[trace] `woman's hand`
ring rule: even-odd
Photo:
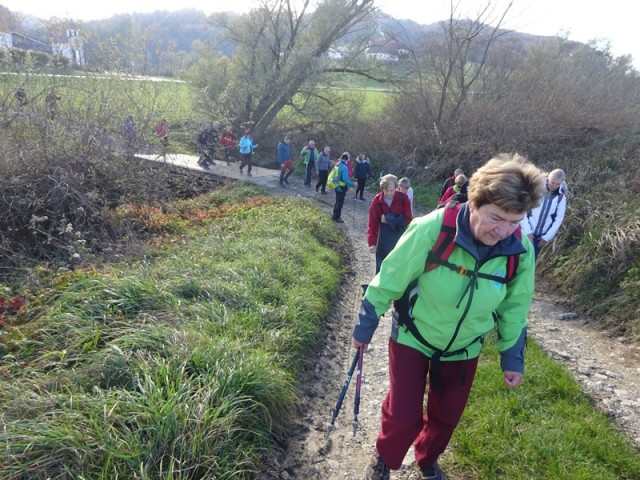
[[[523,374],[518,372],[508,371],[503,371],[503,380],[505,385],[512,388],[519,386],[523,379]]]
[[[387,221],[385,216],[384,213],[381,217],[381,223],[387,223]]]
[[[373,246],[369,246],[369,249],[370,253],[376,253],[376,247],[374,244]]]
[[[356,349],[363,347],[363,349],[365,352],[368,348],[368,344],[365,344],[358,341],[354,338],[352,339],[353,345]]]

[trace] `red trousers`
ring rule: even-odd
[[[423,405],[430,363],[430,359],[415,349],[398,343],[390,338],[388,347],[390,384],[388,393],[382,405],[382,415],[381,430],[376,441],[376,449],[386,465],[392,469],[399,469],[408,450],[413,442],[416,462],[422,468],[434,463],[445,450],[466,406],[478,363],[478,358],[461,361],[441,361],[442,388],[435,390],[430,384],[427,394],[427,407],[423,417]]]

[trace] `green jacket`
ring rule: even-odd
[[[309,150],[312,150],[307,146],[309,145],[305,145],[301,150],[300,153],[301,159],[302,157],[304,165],[308,164],[309,158]],[[318,160],[319,150],[315,147],[313,148],[314,152],[314,162]]]
[[[499,336],[498,342],[503,370],[524,372],[524,358],[523,353],[528,313],[533,299],[535,264],[533,246],[525,235],[521,241],[515,234],[495,245],[487,259],[477,269],[476,264],[480,254],[470,233],[468,208],[462,206],[457,219],[456,247],[447,260],[453,264],[493,275],[504,277],[506,273],[507,255],[521,253],[516,277],[506,285],[496,281],[480,278],[471,286],[471,278],[442,266],[424,273],[425,260],[437,240],[443,220],[444,209],[438,209],[427,215],[413,220],[393,250],[382,263],[381,269],[368,286],[352,336],[361,343],[369,343],[382,315],[386,313],[394,299],[400,298],[407,287],[414,279],[418,278],[418,297],[412,312],[415,324],[422,336],[432,345],[444,351],[453,338],[448,353],[466,349],[464,353],[449,357],[442,357],[441,361],[452,361],[477,357],[482,347],[481,337],[494,328],[493,310],[499,314],[497,325]],[[431,357],[435,352],[418,341],[405,327],[398,327],[394,320],[391,337],[400,343],[416,349]]]

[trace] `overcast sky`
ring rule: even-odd
[[[567,34],[570,39],[585,42],[595,39],[609,41],[614,55],[633,54],[635,67],[640,69],[640,37],[637,33],[638,16],[632,10],[633,0],[610,0],[606,1],[586,0],[513,0],[513,5],[507,17],[505,27],[522,32],[543,35]],[[82,20],[103,19],[119,13],[148,12],[156,10],[174,11],[189,8],[200,10],[208,14],[221,10],[245,11],[260,3],[254,0],[96,0],[0,0],[0,4],[14,11],[19,11],[44,18],[57,17],[68,17]],[[399,19],[409,18],[419,23],[428,24],[448,17],[450,0],[375,0],[383,12]],[[479,8],[488,4],[495,5],[495,16],[504,9],[509,0],[459,0],[460,11],[475,16]]]

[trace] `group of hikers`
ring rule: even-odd
[[[381,407],[381,426],[370,461],[365,472],[364,480],[388,480],[392,470],[399,469],[412,444],[420,480],[444,480],[446,476],[438,464],[467,405],[485,335],[496,327],[503,384],[512,389],[523,382],[527,317],[533,298],[536,260],[543,247],[554,238],[564,219],[567,202],[566,174],[557,168],[546,175],[521,155],[501,154],[491,159],[468,178],[461,168],[443,182],[439,200],[432,213],[416,218],[413,206],[413,193],[409,179],[387,174],[379,179],[380,192],[371,199],[367,228],[367,246],[376,256],[375,276],[365,288],[352,333],[352,344],[357,349],[366,350],[383,315],[392,307],[392,326],[388,341],[389,387]],[[336,193],[332,219],[338,223],[346,192],[356,186],[356,198],[363,198],[364,180],[372,177],[367,154],[358,155],[354,166],[348,151],[331,161],[331,147],[318,151],[313,140],[299,152],[305,166],[304,186],[311,189],[313,172],[317,174],[316,192],[324,193],[332,183]],[[278,144],[278,159],[281,166],[280,187],[286,187],[293,168],[289,136]]]
[[[400,468],[412,444],[420,480],[440,480],[447,479],[437,461],[447,447],[467,405],[485,335],[496,328],[503,384],[509,388],[517,387],[523,382],[528,312],[533,300],[536,261],[543,248],[554,238],[564,219],[567,202],[566,175],[558,168],[546,174],[519,154],[500,154],[486,162],[469,177],[459,168],[444,183],[435,209],[423,216],[415,217],[410,179],[389,174],[379,177],[380,190],[370,201],[367,229],[367,246],[376,256],[374,276],[365,288],[353,329],[351,343],[361,353],[366,351],[383,315],[392,307],[392,324],[387,346],[389,386],[381,407],[381,426],[364,476],[365,480],[389,480],[392,471]],[[355,199],[364,200],[367,179],[373,178],[368,156],[362,152],[353,162],[349,151],[333,158],[331,147],[317,148],[314,140],[309,140],[299,153],[304,169],[303,186],[310,189],[315,175],[315,192],[325,195],[330,187],[336,195],[332,216],[335,222],[342,223],[341,212],[349,188],[355,188]],[[206,168],[212,161],[217,143],[226,146],[218,136],[220,122],[213,122],[202,127],[200,164]],[[286,136],[278,143],[277,154],[280,167],[279,186],[285,189],[294,170],[290,136]],[[242,159],[239,168],[251,175],[251,156],[255,147],[248,128],[238,143],[228,143],[231,148],[238,147]],[[225,160],[229,163],[229,152],[225,149]]]
[[[367,242],[370,252],[376,254],[375,275],[365,289],[352,333],[352,344],[357,349],[366,350],[383,315],[392,307],[392,326],[388,341],[389,387],[381,409],[381,426],[370,461],[365,472],[365,480],[388,480],[391,470],[399,469],[412,444],[420,480],[446,480],[437,460],[445,450],[467,404],[485,334],[496,328],[503,384],[512,389],[523,382],[527,316],[533,299],[535,264],[541,249],[554,238],[564,219],[567,201],[564,170],[556,169],[546,175],[521,155],[501,154],[491,159],[468,178],[461,168],[443,182],[439,200],[430,214],[415,218],[411,181],[388,173],[379,179],[380,191],[371,199],[367,228]],[[312,139],[299,152],[305,167],[303,184],[307,189],[312,187],[313,172],[317,173],[316,192],[325,194],[327,187],[335,188],[336,196],[332,218],[340,224],[343,203],[349,188],[356,187],[356,199],[363,199],[365,181],[372,176],[367,154],[360,154],[353,164],[348,151],[333,159],[327,145],[320,152]],[[289,136],[285,136],[278,146],[281,187],[286,188],[293,166]]]

